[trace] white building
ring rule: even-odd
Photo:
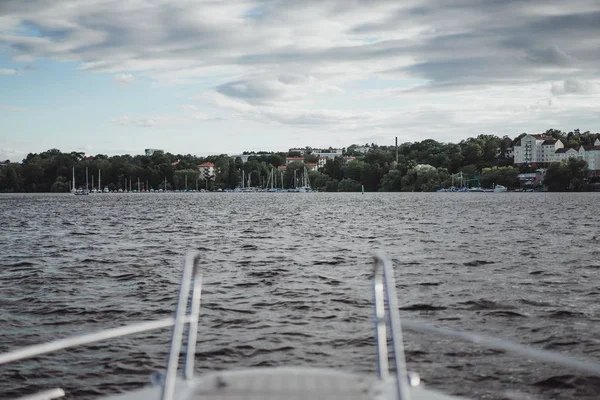
[[[571,158],[575,158],[585,160],[588,164],[588,170],[600,170],[600,140],[597,139],[593,145],[580,146],[577,148],[565,148],[561,141],[553,138],[541,135],[525,135],[514,147],[514,164],[548,164],[554,162],[559,162]]]
[[[600,170],[600,140],[596,140],[595,144],[590,146],[581,146],[579,151],[583,150],[582,158],[588,163],[588,170]]]
[[[506,150],[506,155],[508,159],[513,158],[514,160],[514,148],[512,147],[508,147]]]
[[[520,141],[515,144],[514,149],[514,164],[523,164],[528,163],[532,164],[536,163],[550,163],[555,161],[555,156],[557,149],[564,148],[564,144],[561,141],[548,136],[540,135],[525,135]]]
[[[200,176],[202,180],[211,180],[214,175],[215,170],[214,165],[214,164],[210,162],[205,162],[207,163],[200,164],[198,167],[200,172]]]
[[[336,157],[340,157],[344,154],[343,153],[342,149],[319,149],[318,151],[314,151],[310,154],[320,157],[324,157],[328,159],[335,159]]]
[[[328,159],[327,157],[319,157],[317,163],[317,168],[324,168]]]
[[[355,152],[362,154],[364,154],[370,151],[371,149],[371,147],[363,146],[356,146],[354,149]]]

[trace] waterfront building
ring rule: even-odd
[[[571,158],[583,159],[587,162],[589,170],[596,170],[600,169],[600,140],[597,139],[593,145],[588,145],[569,147],[565,147],[562,141],[548,136],[540,135],[525,135],[514,147],[514,163],[517,165],[527,164],[541,166],[548,165],[554,162],[559,162]]]
[[[207,162],[202,164],[201,163],[198,167],[200,172],[201,179],[205,180],[206,181],[210,179],[214,176],[214,172],[215,166],[212,162]]]

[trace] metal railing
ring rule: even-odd
[[[391,342],[396,370],[395,372],[397,400],[410,400],[409,386],[407,378],[407,374],[401,323],[399,313],[395,280],[391,263],[383,253],[379,253],[374,258],[374,276],[373,285],[375,317],[378,370],[379,379],[386,380],[389,376],[387,340],[386,309],[387,302],[387,321],[390,327],[391,338]]]
[[[411,376],[407,373],[402,334],[402,327],[412,331],[430,333],[439,336],[476,344],[484,347],[512,352],[528,358],[549,362],[600,376],[600,364],[588,361],[571,358],[561,354],[534,348],[504,340],[472,333],[459,331],[433,326],[423,321],[403,319],[401,324],[397,299],[396,287],[392,264],[383,253],[379,253],[374,258],[374,278],[373,282],[376,340],[377,347],[378,373],[380,379],[384,380],[389,378],[386,319],[390,327],[391,341],[396,370],[395,375],[397,396],[398,400],[408,400],[410,395],[409,391]]]
[[[199,253],[189,253],[185,259],[177,306],[174,317],[151,321],[146,321],[84,335],[70,337],[43,344],[29,346],[8,352],[0,355],[0,365],[29,358],[56,351],[106,340],[173,326],[173,330],[165,375],[162,383],[161,400],[173,400],[180,353],[184,338],[184,324],[189,324],[188,330],[184,374],[185,380],[191,380],[193,376],[196,341],[199,317],[202,281],[201,277],[200,258]],[[52,393],[54,397],[43,397],[29,396],[28,399],[45,398],[57,398],[64,394],[61,389],[55,389]],[[187,305],[191,300],[190,313],[187,315]],[[47,396],[49,392],[37,394]],[[190,294],[190,285],[192,289]]]

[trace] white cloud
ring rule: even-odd
[[[132,74],[121,73],[119,74],[114,75],[113,79],[115,83],[121,86],[126,86],[132,83],[134,78]]]
[[[0,110],[12,111],[19,112],[25,112],[30,111],[30,109],[22,107],[13,106],[0,104]]]
[[[12,69],[0,68],[0,75],[16,75],[21,74],[21,72],[20,70]]]
[[[589,106],[596,101],[600,38],[600,3],[583,0],[564,1],[514,2],[467,0],[458,4],[452,1],[410,0],[401,2],[325,1],[233,0],[225,2],[159,1],[148,4],[146,0],[81,2],[75,7],[67,2],[32,1],[0,4],[1,40],[18,62],[42,58],[79,63],[79,70],[112,73],[115,84],[126,85],[136,80],[162,85],[192,85],[202,81],[203,92],[190,101],[203,103],[184,105],[178,114],[122,117],[111,122],[124,126],[163,127],[194,121],[198,123],[218,119],[244,119],[277,126],[285,136],[319,127],[336,139],[344,135],[363,137],[401,134],[462,138],[482,131],[514,134],[550,124],[593,119]],[[18,27],[25,23],[39,31],[39,37],[26,36]],[[0,74],[16,74],[20,70],[0,68]],[[573,95],[568,103],[556,101],[559,96]]]
[[[157,124],[155,120],[151,118],[145,118],[133,119],[126,116],[123,116],[118,119],[110,121],[113,123],[122,126],[135,126],[144,128],[148,128],[155,127]]]

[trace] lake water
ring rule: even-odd
[[[483,193],[428,193],[304,194],[181,193],[177,194],[0,195],[0,351],[129,322],[171,316],[186,251],[201,250],[204,261],[204,286],[196,361],[197,371],[255,366],[306,365],[374,372],[376,360],[372,326],[371,255],[378,249],[386,251],[394,261],[402,315],[457,329],[472,330],[576,357],[600,362],[600,203],[599,194]],[[600,379],[568,369],[426,335],[405,333],[409,369],[419,373],[428,386],[474,398],[598,399]],[[63,387],[71,398],[90,398],[146,385],[151,372],[164,367],[169,329],[47,355],[0,367],[0,399],[48,388]]]

